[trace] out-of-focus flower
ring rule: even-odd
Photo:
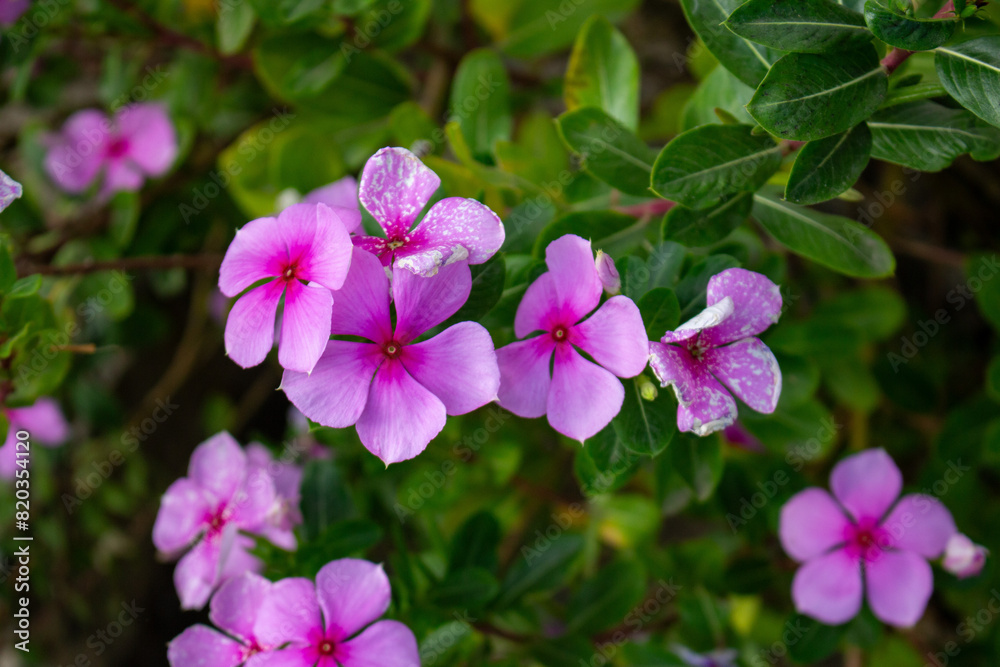
[[[265,470],[272,479],[276,493],[275,502],[268,514],[260,533],[272,543],[286,550],[296,550],[297,543],[293,529],[303,521],[300,507],[303,472],[302,468],[290,461],[276,460],[265,446],[259,443],[250,443],[246,450],[249,467]]]
[[[23,193],[22,185],[14,180],[4,172],[0,170],[0,211],[4,210],[15,200],[21,197]],[[1,4],[5,0],[0,0]]]
[[[289,189],[278,194],[277,207],[279,212],[297,203],[316,204],[322,203],[333,208],[344,208],[359,212],[357,217],[346,217],[342,220],[349,233],[353,233],[359,230],[361,219],[358,198],[358,182],[353,176],[346,176],[334,182],[311,191],[304,196],[300,195],[295,189]]]
[[[9,423],[6,439],[0,449],[0,479],[12,479],[19,468],[16,452],[17,432],[23,430],[30,434],[29,444],[37,444],[48,447],[54,447],[63,444],[69,436],[69,427],[56,400],[44,397],[39,399],[31,406],[19,408],[7,408],[3,410]],[[31,460],[29,456],[21,460]]]
[[[0,0],[0,26],[9,26],[15,24],[29,8],[31,4],[31,0]]]
[[[985,564],[989,551],[984,547],[975,543],[965,535],[960,533],[956,533],[948,540],[945,550],[944,558],[942,562],[943,568],[960,579],[976,576],[981,572]]]

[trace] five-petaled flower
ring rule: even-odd
[[[776,407],[781,391],[782,376],[777,361],[768,347],[755,336],[765,330],[780,317],[782,302],[779,288],[763,275],[734,267],[710,278],[707,289],[707,308],[674,331],[667,331],[659,342],[649,342],[650,365],[663,386],[672,385],[679,403],[677,422],[679,429],[704,436],[733,424],[737,416],[737,407],[732,395],[721,386],[719,380],[750,407],[758,412],[771,413]]]
[[[529,286],[517,310],[514,325],[515,333],[520,339],[540,330],[540,335],[510,344],[496,351],[501,373],[499,404],[519,416],[532,418],[546,415],[551,426],[560,433],[581,441],[591,437],[607,425],[620,410],[624,400],[624,388],[619,378],[633,377],[641,373],[648,360],[648,342],[639,310],[632,300],[624,296],[614,296],[584,320],[599,304],[603,288],[590,243],[577,235],[565,235],[549,244],[546,250],[547,271]],[[589,355],[593,362],[584,357],[581,351]]]
[[[338,429],[355,424],[362,443],[387,465],[414,457],[444,428],[447,414],[460,416],[495,399],[500,380],[492,339],[486,329],[474,322],[459,322],[426,341],[415,342],[420,335],[445,321],[465,303],[471,291],[471,272],[465,261],[446,265],[433,277],[421,277],[398,267],[392,270],[391,300],[395,307],[395,321],[390,314],[390,282],[378,258],[356,247],[349,274],[333,305],[332,335],[364,338],[367,342],[332,339],[310,375],[286,369],[281,387],[300,411],[315,422]]]
[[[297,541],[294,532],[295,527],[304,521],[300,509],[301,493],[301,485],[304,473],[302,467],[291,462],[283,460],[275,460],[269,450],[261,443],[251,443],[245,448],[249,467],[265,471],[271,477],[275,491],[275,501],[267,515],[259,533],[273,544],[283,549],[291,551],[297,549]]]
[[[12,479],[19,468],[18,461],[23,462],[31,458],[20,458],[16,456],[17,431],[24,430],[30,434],[30,442],[49,447],[61,445],[69,437],[69,427],[56,400],[48,397],[44,397],[37,400],[33,405],[19,408],[4,408],[3,411],[7,418],[8,424],[6,439],[0,449],[0,479]]]
[[[380,150],[368,160],[362,172],[360,184],[360,202],[384,230],[386,237],[356,236],[353,242],[381,259],[383,264],[403,268],[420,275],[431,276],[442,266],[458,261],[479,264],[488,260],[502,245],[505,237],[503,223],[492,210],[476,200],[457,197],[445,198],[434,204],[416,227],[412,225],[440,184],[440,178],[407,149],[387,147]]]
[[[160,177],[171,167],[178,153],[178,144],[174,127],[165,110],[156,103],[137,104],[122,107],[110,121],[103,113],[93,109],[80,111],[69,117],[58,135],[50,138],[50,148],[45,158],[45,169],[58,186],[67,192],[77,194],[86,190],[103,174],[101,193],[107,196],[119,191],[134,191],[140,189],[146,177]]]
[[[347,229],[357,226],[360,212],[344,208],[333,208],[320,204],[294,204],[281,212],[277,218],[267,217],[251,221],[238,231],[223,260],[220,270],[219,287],[224,296],[234,297],[261,280],[268,281],[248,291],[237,301],[230,312],[225,331],[226,353],[244,369],[259,364],[265,359],[273,344],[276,314],[279,302],[284,294],[284,309],[279,341],[278,361],[284,368],[305,373],[312,372],[330,337],[330,320],[334,299],[332,291],[341,288],[347,275],[352,255],[352,246]]]
[[[782,544],[789,556],[802,563],[793,580],[792,597],[799,612],[831,625],[844,624],[860,611],[864,594],[874,615],[885,623],[899,627],[912,627],[922,616],[933,589],[933,574],[927,560],[939,557],[956,529],[951,513],[934,497],[922,494],[900,496],[903,475],[884,449],[871,449],[846,457],[833,468],[830,479],[833,496],[820,488],[809,488],[793,496],[781,509],[779,533]]]

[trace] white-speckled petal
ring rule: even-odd
[[[438,201],[412,232],[407,243],[396,250],[395,265],[421,275],[434,275],[439,267],[457,261],[466,261],[470,264],[479,264],[488,260],[502,245],[505,237],[504,228],[500,218],[488,207],[473,199],[454,197]]]
[[[650,342],[650,366],[664,387],[669,385],[673,387],[679,403],[677,422],[679,429],[702,436],[721,430],[735,422],[737,415],[737,407],[734,399],[705,368],[695,360],[685,348]]]
[[[440,184],[440,178],[422,163],[418,157],[406,149],[397,147],[387,147],[381,149],[367,161],[361,176],[359,195],[360,202],[377,221],[390,239],[405,236],[420,213]]]
[[[693,318],[682,324],[675,331],[667,331],[661,338],[662,343],[679,343],[691,339],[704,329],[716,326],[728,319],[734,312],[733,300],[727,297],[719,302],[709,306]]]
[[[779,286],[762,274],[739,268],[732,268],[721,272],[710,279],[707,289],[707,301],[709,305],[717,304],[727,298],[731,298],[734,308],[733,314],[722,322],[704,332],[701,340],[713,346],[729,343],[760,334],[781,317],[782,299]]]
[[[707,368],[739,398],[756,411],[769,414],[775,410],[782,389],[782,375],[777,361],[771,350],[758,338],[748,338],[727,346],[712,348],[706,351],[701,359]]]

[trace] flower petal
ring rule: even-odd
[[[1,170],[0,171],[0,211],[2,211],[12,204],[14,200],[19,199],[23,193],[23,186]]]
[[[727,297],[722,300],[706,308],[693,318],[682,324],[675,330],[665,332],[660,340],[664,343],[680,343],[693,338],[705,329],[716,326],[732,316],[734,309],[732,300]]]
[[[368,399],[369,388],[376,371],[383,358],[380,348],[372,344],[333,340],[328,343],[325,351],[310,375],[285,370],[280,387],[296,407],[310,419],[323,425],[335,428],[343,428],[355,424],[363,412]]]
[[[243,481],[247,466],[246,455],[235,439],[227,432],[223,431],[213,436],[196,447],[189,462],[188,478],[202,489],[211,498],[214,510],[221,503],[228,501],[232,498]]]
[[[331,207],[345,208],[356,211],[360,210],[358,199],[358,181],[352,176],[348,175],[334,182],[311,191],[304,196],[303,202],[312,204],[323,203]]]
[[[779,535],[783,548],[788,555],[799,562],[807,561],[828,551],[835,546],[845,541],[845,531],[850,527],[850,522],[838,504],[825,490],[817,488],[808,488],[796,494],[782,506],[779,523]]]
[[[527,289],[517,309],[514,324],[514,329],[516,337],[523,338],[536,331],[552,332],[558,324],[566,325],[571,316],[565,316],[559,300],[559,296],[555,288],[555,278],[551,272],[546,272],[537,278]],[[573,320],[569,326],[579,320]]]
[[[505,236],[503,224],[498,216],[488,207],[473,199],[454,197],[437,202],[411,233],[407,242],[396,251],[394,265],[420,275],[434,275],[440,266],[464,260],[471,264],[480,264],[491,258],[502,246]]]
[[[12,408],[7,410],[11,430],[15,432],[22,428],[30,432],[33,441],[46,446],[54,446],[59,445],[66,441],[69,436],[69,426],[64,417],[57,401],[49,397],[41,397],[33,405],[22,408]]]
[[[919,554],[903,551],[882,551],[877,559],[865,562],[865,576],[868,602],[874,615],[880,620],[896,627],[906,628],[914,626],[923,614],[933,589],[933,577],[930,565]]]
[[[317,283],[331,290],[341,289],[348,274],[352,256],[353,244],[346,228],[347,224],[354,224],[354,221],[343,221],[337,211],[321,203],[317,204],[295,204],[284,209],[279,216],[279,228],[288,253],[288,262],[296,266],[296,275],[299,279]],[[360,219],[360,213],[355,215]]]
[[[550,369],[555,343],[549,335],[544,335],[512,343],[501,348],[496,351],[501,380],[498,392],[498,401],[501,406],[519,416],[529,418],[540,417],[546,413],[551,380]]]
[[[346,667],[383,667],[388,664],[397,667],[420,667],[420,655],[415,637],[410,629],[397,621],[386,620],[375,623],[358,636],[338,647],[336,657],[339,663]]]
[[[393,253],[388,246],[388,241],[380,237],[361,235],[356,235],[352,237],[352,242],[355,247],[363,250],[373,255],[378,258],[382,266],[389,266],[393,257]]]
[[[323,353],[330,338],[330,332],[333,301],[333,296],[327,287],[315,284],[305,285],[296,280],[287,283],[279,346],[279,363],[287,370],[310,373]]]
[[[839,549],[809,561],[800,567],[793,580],[792,595],[797,611],[829,625],[838,625],[846,622],[858,614],[861,608],[862,600],[862,584],[861,569],[859,561],[848,556],[844,549]]]
[[[109,196],[121,191],[130,192],[140,190],[144,181],[144,177],[138,166],[126,159],[120,158],[108,160],[101,189],[102,194]]]
[[[230,312],[227,320],[224,337],[227,355],[243,368],[247,368],[260,364],[267,356],[273,346],[276,313],[278,304],[285,287],[284,281],[273,280],[268,283],[255,288],[237,300]]]
[[[402,268],[393,268],[393,296],[396,312],[395,339],[402,343],[407,343],[450,317],[466,302],[471,292],[471,272],[467,263],[459,262],[442,267],[433,277],[418,276]]]
[[[649,343],[639,309],[631,299],[623,296],[615,296],[608,300],[590,317],[572,329],[569,341],[589,354],[599,364],[616,375],[625,378],[633,377],[642,372],[649,360]]]
[[[263,528],[272,509],[277,500],[273,481],[267,471],[259,468],[250,468],[246,473],[246,477],[226,507],[227,520],[234,524],[244,531],[255,532]]]
[[[769,414],[774,412],[781,392],[782,384],[781,370],[775,357],[768,347],[758,338],[746,338],[730,345],[711,348],[706,351],[701,359],[707,369],[726,385],[735,395],[756,411]]]
[[[238,230],[224,257],[220,268],[219,289],[226,296],[235,297],[258,280],[281,275],[283,262],[287,259],[287,251],[276,238],[279,223],[276,218],[268,217],[252,220]]]
[[[288,642],[308,645],[315,638],[322,635],[323,629],[316,589],[312,581],[304,578],[286,578],[272,584],[270,594],[266,596],[258,611],[253,632],[260,642],[267,646],[280,646]]]
[[[412,345],[404,346],[400,358],[408,373],[443,402],[449,415],[461,415],[480,407],[495,399],[500,385],[500,373],[492,340],[486,329],[474,322],[461,322],[447,329],[431,339]]]
[[[270,591],[272,585],[270,581],[254,573],[245,573],[224,583],[211,600],[209,617],[216,626],[250,644],[255,640],[254,629],[258,611]]]
[[[953,518],[949,510],[938,500],[934,497],[922,494],[911,494],[900,499],[881,526],[889,533],[894,547],[901,550],[914,552],[926,558],[933,559],[942,555],[950,538],[958,532]]]
[[[198,624],[188,628],[168,644],[167,657],[171,667],[235,667],[243,662],[243,647],[236,641],[204,625]]]
[[[293,646],[285,649],[259,653],[254,655],[246,662],[245,667],[316,667],[316,646],[298,647]]]
[[[364,560],[345,558],[330,562],[321,569],[316,577],[316,590],[326,626],[327,636],[339,641],[347,639],[381,617],[388,609],[391,597],[390,583],[381,566]]]
[[[830,487],[838,501],[849,511],[856,520],[869,519],[880,520],[898,497],[902,487],[902,475],[893,460],[882,448],[866,450],[844,458],[831,470]]]
[[[124,107],[115,115],[115,122],[119,135],[128,143],[127,158],[149,176],[160,176],[170,168],[178,154],[178,141],[174,127],[168,115],[163,107],[154,103],[136,103]]]
[[[110,139],[111,123],[103,113],[95,110],[83,110],[71,115],[64,124],[60,134],[54,138],[53,144],[47,153],[44,160],[46,172],[60,188],[69,193],[79,193],[84,191],[94,182],[105,163],[104,158],[107,145]]]
[[[378,343],[388,342],[392,337],[392,328],[390,316],[390,294],[389,281],[384,268],[378,259],[364,250],[356,247],[352,253],[351,266],[343,286],[335,293],[331,319],[332,323],[332,335],[346,335],[359,336]]]
[[[547,415],[549,423],[554,429],[567,436],[582,442],[594,435],[606,426],[620,410],[624,399],[624,386],[612,373],[585,359],[571,345],[564,344],[556,346],[551,385],[547,403]]]
[[[387,360],[381,365],[370,386],[367,405],[356,426],[361,442],[387,465],[412,458],[424,450],[429,442],[443,429],[446,421],[445,405],[437,397],[411,377],[398,360]]]
[[[734,399],[704,367],[692,358],[686,349],[671,345],[650,342],[650,366],[664,388],[671,384],[679,402],[677,424],[681,431],[693,432],[702,437],[723,429],[735,422],[737,415],[737,407]]]
[[[362,205],[376,220],[385,231],[388,238],[403,237],[410,229],[416,218],[440,185],[440,178],[422,163],[418,157],[404,148],[388,147],[381,149],[367,161],[361,176],[359,197]]]
[[[154,525],[152,533],[153,542],[157,549],[166,554],[171,554],[190,545],[205,527],[206,519],[212,510],[210,502],[199,485],[185,477],[173,482],[164,494]]]
[[[734,313],[721,323],[703,332],[702,338],[711,345],[719,345],[758,335],[779,319],[781,314],[782,300],[779,287],[764,275],[739,268],[731,268],[713,276],[709,281],[707,289],[707,303],[710,305],[718,303],[727,297],[731,298],[734,306]]]
[[[221,557],[221,539],[217,538],[200,540],[191,550],[180,559],[174,571],[174,583],[183,609],[201,609],[208,601],[218,581]]]

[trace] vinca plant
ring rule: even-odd
[[[0,0],[0,539],[0,665],[211,667],[662,667],[995,665],[1000,654],[1000,578],[992,553],[1000,548],[1000,232],[1000,13],[986,0],[221,0]]]

